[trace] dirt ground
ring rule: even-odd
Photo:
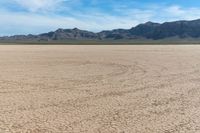
[[[196,133],[200,132],[200,46],[32,46],[25,46],[20,45],[16,46],[1,46],[0,47],[0,133]]]

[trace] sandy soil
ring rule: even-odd
[[[0,133],[180,133],[196,133],[200,131],[200,46],[0,46]]]

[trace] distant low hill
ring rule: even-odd
[[[161,24],[159,23],[148,22],[146,23],[137,25],[137,26],[130,29],[118,29],[107,31],[102,31],[98,33],[82,30],[76,28],[72,29],[59,29],[55,31],[50,32],[37,35],[20,35],[8,36],[0,37],[0,41],[53,41],[74,40],[160,40],[172,38],[176,40],[187,39],[191,40],[194,39],[200,39],[200,19],[196,20],[188,21],[182,21],[166,22]]]

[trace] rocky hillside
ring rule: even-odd
[[[166,22],[161,24],[157,23],[149,22],[142,24],[137,25],[137,26],[127,30],[125,29],[117,29],[109,31],[104,31],[97,33],[92,32],[78,29],[77,28],[71,29],[59,29],[55,31],[50,32],[37,35],[20,35],[10,36],[0,37],[0,40],[5,40],[3,41],[10,40],[19,40],[23,41],[24,40],[29,41],[33,40],[40,41],[63,40],[120,40],[127,39],[125,40],[138,39],[149,39],[156,40],[168,38],[176,37],[180,39],[191,38],[200,38],[200,19],[196,20],[190,21],[184,21]]]

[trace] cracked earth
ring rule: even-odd
[[[0,45],[0,133],[195,133],[200,132],[200,50],[200,46],[137,46],[59,46],[44,46],[8,45],[10,46]]]

